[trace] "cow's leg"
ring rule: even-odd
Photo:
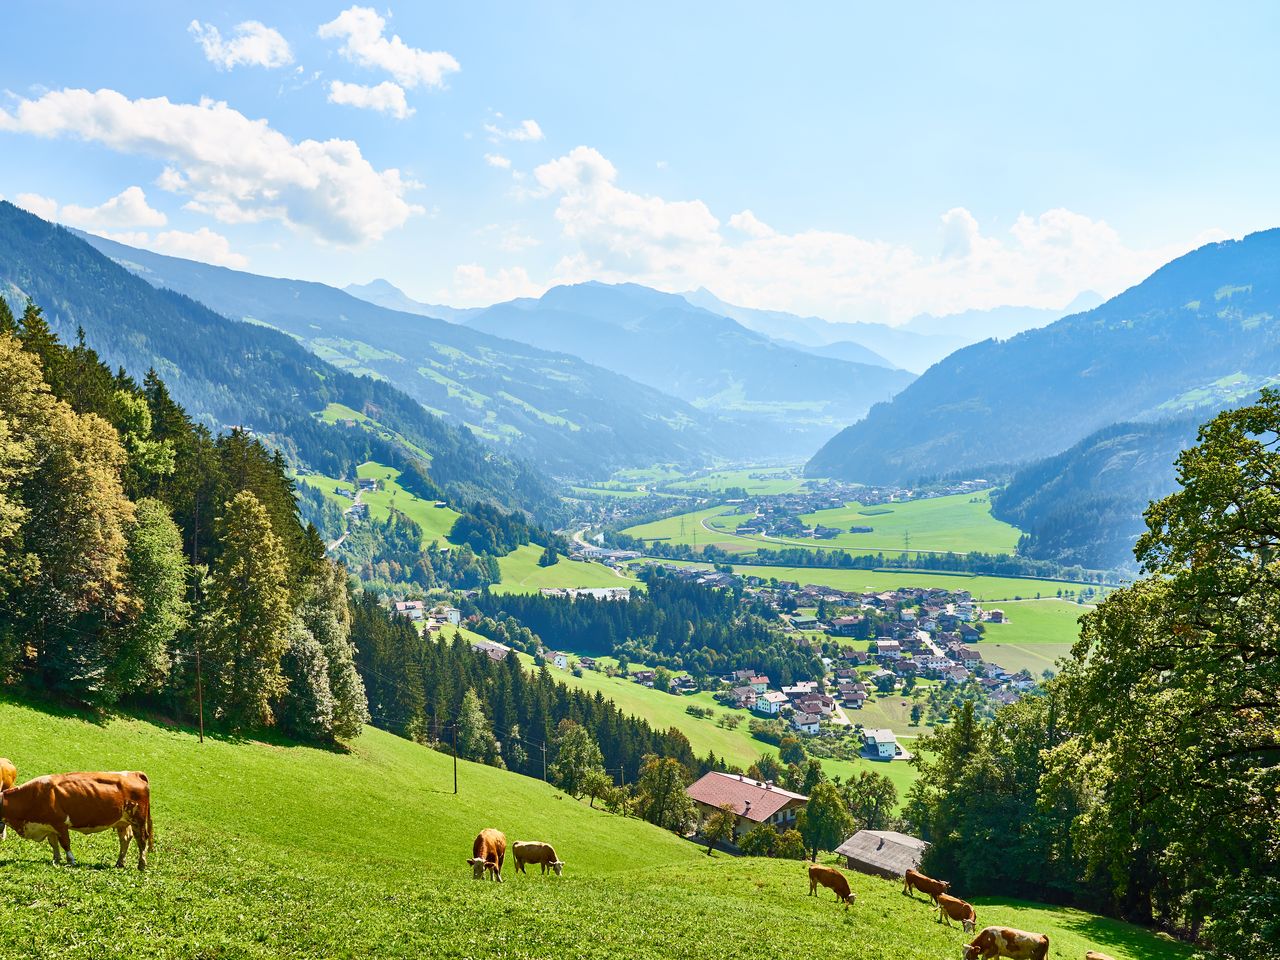
[[[65,853],[69,866],[75,866],[74,856],[71,851],[70,840],[70,832],[66,824],[62,824],[57,827],[57,840]]]
[[[61,853],[56,837],[51,834],[48,838],[48,842],[51,848],[55,865],[61,865],[62,862]]]
[[[131,828],[127,825],[117,828],[119,844],[119,852],[116,864],[116,868],[124,868],[126,857],[131,835]]]

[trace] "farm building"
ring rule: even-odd
[[[901,750],[892,729],[865,729],[863,733],[864,749],[872,759],[891,760],[898,756]]]
[[[925,851],[929,845],[926,841],[894,831],[861,830],[838,847],[835,852],[846,859],[846,867],[865,873],[890,879],[900,879],[908,869],[918,869]]]
[[[694,802],[699,830],[705,820],[727,802],[737,815],[733,836],[735,842],[739,835],[757,824],[769,824],[782,831],[794,825],[797,814],[808,802],[808,797],[749,777],[711,771],[685,789],[687,794]]]

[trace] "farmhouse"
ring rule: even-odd
[[[776,715],[789,702],[786,695],[777,691],[768,691],[762,695],[756,697],[754,710],[771,715]]]
[[[791,718],[793,727],[799,732],[809,735],[817,735],[820,730],[820,716],[816,714],[801,712],[795,712]]]
[[[487,640],[472,641],[471,647],[474,651],[485,654],[493,660],[500,662],[504,660],[510,652],[510,648],[498,642]]]
[[[562,669],[568,669],[570,656],[567,652],[559,651],[553,651],[548,657],[557,668]]]
[[[398,615],[414,621],[421,621],[424,617],[424,601],[416,600],[411,601],[398,601],[394,603],[394,612]]]
[[[711,771],[685,789],[687,794],[694,802],[699,830],[707,817],[718,811],[722,805],[729,804],[737,817],[732,837],[735,842],[739,834],[758,824],[769,824],[780,830],[786,829],[794,824],[798,811],[807,804],[808,797],[773,785],[743,776]]]
[[[901,751],[895,736],[891,729],[868,729],[863,731],[864,748],[872,759],[891,760],[898,756]]]
[[[900,879],[907,869],[918,869],[929,842],[894,831],[861,830],[838,847],[835,852],[846,859],[847,867],[861,872],[894,880]]]

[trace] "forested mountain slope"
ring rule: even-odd
[[[266,277],[152,253],[86,234],[88,242],[155,285],[182,292],[228,316],[269,325],[290,334],[326,360],[353,373],[373,375],[394,384],[436,414],[469,427],[480,436],[561,474],[606,476],[618,467],[673,461],[700,463],[717,449],[710,418],[684,402],[566,354],[544,351],[442,320],[381,307],[324,284]]]
[[[806,454],[842,424],[861,415],[875,402],[889,398],[914,378],[906,371],[815,354],[783,344],[748,329],[735,320],[690,304],[684,297],[660,292],[640,285],[591,283],[554,287],[540,298],[509,301],[468,316],[462,321],[472,328],[549,349],[573,353],[750,429],[739,434],[737,455],[758,455],[766,453]]]
[[[429,454],[431,479],[456,499],[485,499],[542,511],[555,510],[555,497],[549,481],[521,463],[495,455],[466,431],[445,423],[389,384],[339,371],[278,331],[227,319],[183,295],[151,286],[71,233],[4,202],[0,204],[0,285],[19,311],[26,296],[40,305],[55,332],[71,343],[82,329],[86,342],[112,367],[122,367],[138,379],[154,367],[193,418],[216,431],[231,426],[245,426],[318,471],[342,476],[363,460],[379,459],[408,469],[424,460],[410,446]],[[371,432],[327,425],[314,415],[332,403],[375,413],[378,421],[408,442],[388,441]]]
[[[1098,429],[1121,420],[1164,418],[1216,399],[1220,404],[1247,396],[1274,379],[1280,367],[1280,231],[1272,229],[1237,240],[1207,245],[1170,263],[1139,284],[1098,307],[1003,341],[988,340],[959,351],[933,366],[906,390],[833,438],[807,465],[808,474],[872,482],[896,482],[959,471],[975,473],[990,465],[1024,462],[1058,453]]]

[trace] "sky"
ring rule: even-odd
[[[53,0],[8,8],[6,53],[0,61],[0,195],[43,216],[153,250],[263,273],[342,284],[385,278],[422,301],[470,306],[540,293],[557,282],[634,281],[676,292],[704,286],[732,303],[846,320],[900,323],[914,315],[1016,305],[1060,308],[1086,289],[1111,296],[1196,245],[1280,225],[1277,182],[1280,6],[1272,3],[912,3],[398,3],[392,6],[291,2],[91,4]]]

